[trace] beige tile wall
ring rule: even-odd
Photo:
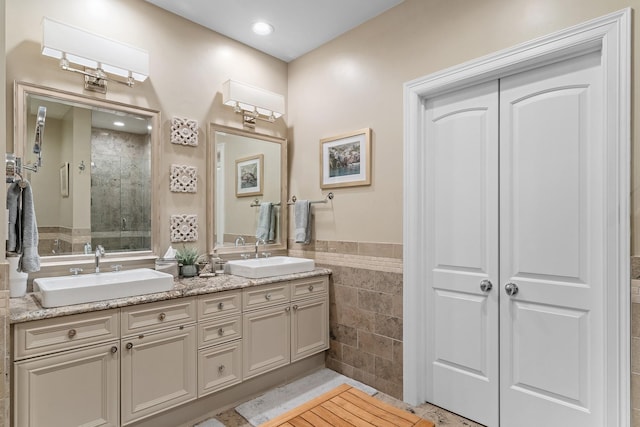
[[[300,245],[289,241],[290,255],[314,258],[317,264],[332,269],[330,288],[330,330],[331,346],[326,359],[326,366],[345,375],[365,383],[397,398],[402,398],[402,327],[402,246],[397,244],[346,242],[315,241],[308,245]]]

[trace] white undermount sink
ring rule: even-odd
[[[310,259],[282,256],[265,258],[256,258],[244,260],[233,260],[226,263],[225,271],[230,274],[250,278],[262,278],[290,274],[300,273],[312,271],[315,267],[314,261]]]
[[[173,275],[147,268],[140,268],[113,272],[94,273],[78,275],[41,278],[34,279],[34,291],[40,292],[42,306],[48,308],[127,297],[172,290],[174,285]]]

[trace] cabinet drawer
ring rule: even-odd
[[[235,341],[230,343],[216,346],[198,351],[198,398],[242,382],[242,341]]]
[[[212,345],[219,344],[240,338],[242,337],[242,320],[240,315],[228,317],[198,324],[198,346],[199,348]]]
[[[327,293],[328,291],[328,277],[324,276],[320,277],[304,279],[291,282],[291,300],[293,301],[298,299],[310,297]]]
[[[200,296],[199,295],[197,304],[198,308],[198,319],[200,320],[214,318],[221,316],[240,314],[241,310],[241,290],[235,290],[233,291],[226,291],[208,295]]]
[[[243,289],[243,311],[266,307],[282,303],[287,303],[290,299],[290,287],[288,282],[266,285]]]
[[[119,320],[118,309],[108,310],[22,323],[14,324],[14,352],[16,361],[24,358],[63,350],[67,350],[91,344],[98,343],[119,338]]]
[[[185,298],[181,299],[144,304],[136,306],[125,307],[121,309],[121,332],[122,336],[132,335],[173,326],[190,323],[196,321],[195,298]]]

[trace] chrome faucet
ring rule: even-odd
[[[104,256],[105,252],[103,247],[102,245],[98,245],[96,246],[95,255],[95,272],[98,273],[100,272],[100,260],[101,256]]]
[[[237,236],[235,240],[235,247],[238,247],[240,242],[243,245],[241,246],[245,246],[245,241],[244,237],[240,236]]]
[[[259,258],[258,253],[259,244],[261,243],[264,245],[266,245],[266,241],[265,240],[261,238],[257,238],[255,245],[255,258]]]

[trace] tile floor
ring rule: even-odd
[[[378,392],[375,397],[389,404],[406,410],[410,410],[419,416],[435,423],[436,427],[482,427],[482,425],[466,419],[435,406],[428,404],[423,404],[417,407],[413,407],[401,401],[383,393]],[[230,409],[214,417],[226,427],[251,427],[248,421],[238,414],[234,409]]]

